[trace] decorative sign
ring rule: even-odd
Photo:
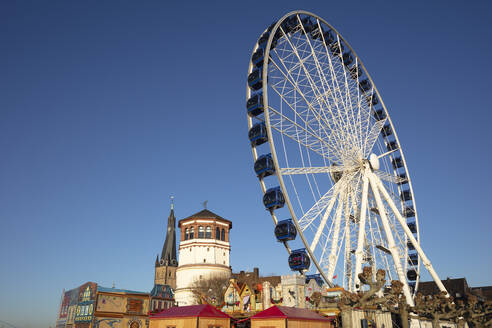
[[[75,322],[89,322],[91,321],[93,317],[94,307],[94,301],[90,301],[86,303],[82,303],[78,305],[76,311]]]
[[[92,321],[94,310],[94,302],[92,299],[92,295],[90,286],[87,286],[83,292],[81,302],[77,305],[75,318],[74,322],[88,322]]]

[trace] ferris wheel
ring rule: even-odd
[[[289,264],[292,269],[303,272],[314,271],[330,286],[339,285],[350,291],[361,290],[358,274],[364,266],[370,266],[374,275],[379,268],[386,271],[387,281],[398,280],[403,283],[403,290],[408,303],[413,305],[413,297],[418,287],[421,263],[428,271],[441,291],[446,290],[420,246],[419,223],[412,185],[402,148],[387,109],[373,81],[356,53],[339,33],[323,19],[307,11],[295,11],[287,14],[264,31],[254,47],[248,71],[247,92],[248,135],[251,143],[255,170],[263,192],[263,203],[272,216],[275,226],[275,234],[289,252]]]

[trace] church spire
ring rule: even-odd
[[[166,238],[163,247],[161,254],[161,265],[175,266],[176,268],[178,265],[176,251],[176,234],[175,230],[176,220],[174,213],[174,207],[173,196],[171,196],[171,210],[170,214],[168,218]]]

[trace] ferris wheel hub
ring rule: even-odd
[[[380,164],[378,156],[376,154],[372,153],[369,157],[369,162],[373,170],[379,170],[380,166]]]

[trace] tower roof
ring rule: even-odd
[[[178,266],[177,256],[176,249],[176,234],[175,230],[176,220],[174,213],[173,203],[171,206],[171,211],[168,220],[166,238],[162,249],[160,262],[165,265],[166,264],[170,266]]]
[[[229,224],[230,228],[232,227],[232,222],[212,212],[207,209],[204,209],[200,211],[183,219],[180,220],[178,225],[180,225],[182,221],[196,218],[199,219],[218,219],[225,222]]]

